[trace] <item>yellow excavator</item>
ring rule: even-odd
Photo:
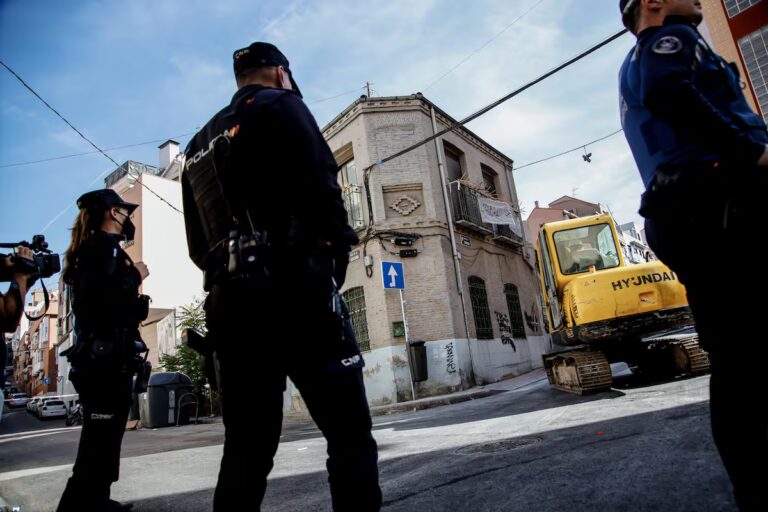
[[[651,374],[698,374],[709,370],[709,357],[699,345],[684,287],[673,271],[659,261],[636,264],[627,264],[622,253],[615,224],[609,213],[543,224],[537,238],[538,267],[550,334],[557,350],[543,356],[543,362],[551,385],[558,389],[579,394],[609,389],[612,381],[610,363],[625,362],[633,371]]]

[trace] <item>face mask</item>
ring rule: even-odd
[[[135,232],[136,232],[136,228],[131,219],[128,215],[125,215],[125,219],[121,226],[122,228],[121,233],[125,238],[126,241],[130,241],[134,240]]]

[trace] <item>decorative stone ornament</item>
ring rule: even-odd
[[[395,202],[389,206],[390,208],[404,216],[407,216],[414,212],[421,204],[419,201],[407,195],[398,196]]]

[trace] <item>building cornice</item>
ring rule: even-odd
[[[458,122],[420,93],[408,96],[376,97],[370,98],[363,95],[350,105],[323,127],[321,131],[325,139],[330,139],[355,120],[359,115],[366,114],[418,110],[430,118],[430,109],[434,107],[437,122],[447,127]],[[457,135],[475,147],[498,161],[503,165],[511,169],[513,165],[512,159],[485,141],[475,133],[465,127],[461,126],[452,132]]]

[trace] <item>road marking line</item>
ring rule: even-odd
[[[49,432],[70,431],[77,427],[62,427],[58,428],[54,428],[42,430],[36,430],[24,432],[20,432],[5,434],[0,435],[0,439],[17,436],[42,433]]]
[[[33,468],[2,473],[0,473],[0,482],[48,473],[64,470],[68,470],[72,468],[74,464],[68,464],[64,465],[52,466],[45,467]]]
[[[17,433],[17,437],[4,439],[0,439],[0,444],[8,443],[10,442],[19,441],[41,437],[49,436],[57,434],[62,434],[67,432],[65,431],[55,431],[51,432],[41,432],[33,434],[19,435]],[[78,430],[82,428],[80,427],[66,429],[67,431],[74,430]]]

